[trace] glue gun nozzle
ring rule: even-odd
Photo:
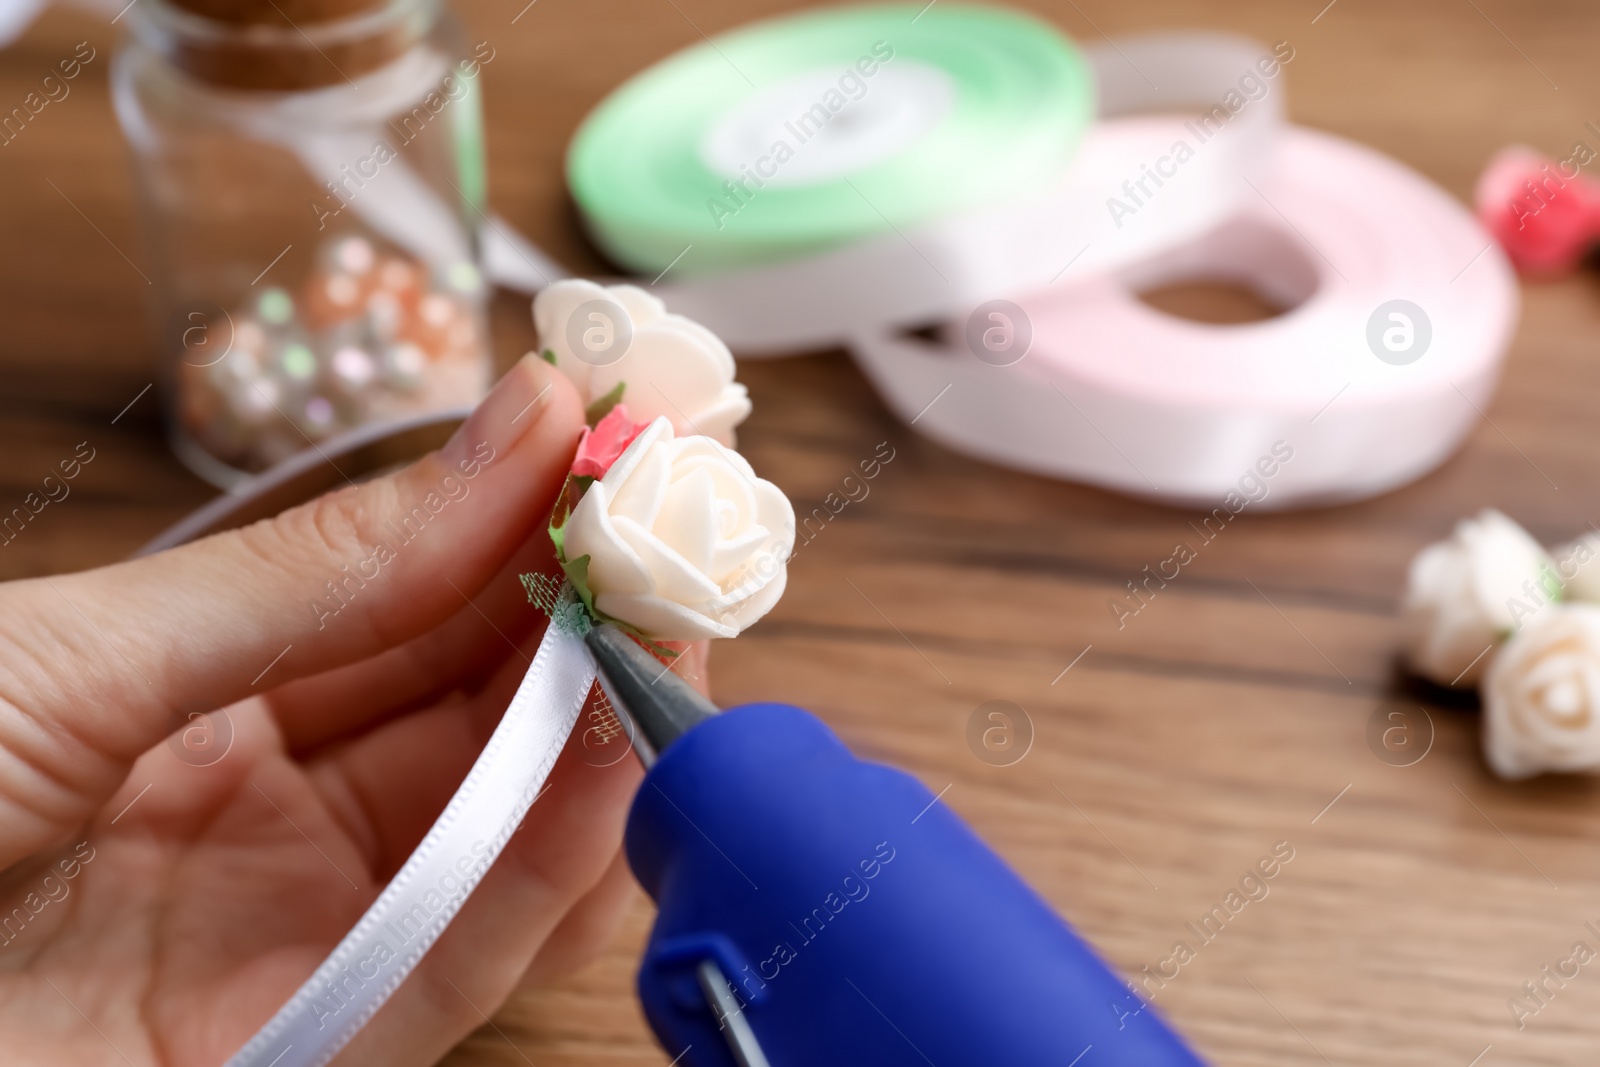
[[[635,745],[647,766],[653,763],[656,755],[697,725],[720,713],[716,706],[622,631],[608,623],[592,627],[584,641],[598,664],[601,685],[618,714],[630,720],[636,730]]]

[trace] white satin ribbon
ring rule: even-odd
[[[517,828],[550,773],[593,685],[596,667],[581,639],[550,627],[501,722],[453,798],[401,870],[322,965],[255,1037],[228,1061],[228,1067],[321,1067],[331,1061],[404,981],[462,907]]]

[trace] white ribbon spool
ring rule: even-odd
[[[1493,389],[1516,313],[1517,288],[1505,256],[1465,209],[1423,177],[1380,153],[1330,135],[1290,127],[1276,148],[1274,172],[1229,223],[1188,245],[1124,270],[1015,299],[1032,328],[1031,349],[1011,366],[989,365],[970,352],[963,336],[935,343],[881,329],[860,334],[851,349],[893,410],[933,438],[995,462],[1171,502],[1216,506],[1276,440],[1289,443],[1295,458],[1273,476],[1261,509],[1363,498],[1407,482],[1442,462],[1479,419]],[[1173,318],[1140,302],[1137,290],[1192,279],[1236,279],[1291,310],[1274,319],[1234,326],[1204,325]],[[1423,315],[1404,309],[1381,312],[1393,300],[1410,301]]]

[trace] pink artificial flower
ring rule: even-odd
[[[586,428],[581,436],[571,471],[573,475],[601,478],[639,434],[649,426],[649,422],[634,422],[629,416],[625,405],[618,403],[592,428]]]
[[[1499,151],[1491,161],[1478,181],[1475,198],[1478,218],[1507,253],[1515,267],[1524,275],[1551,276],[1567,273],[1577,268],[1600,234],[1600,183],[1580,173],[1576,158],[1559,163],[1544,158],[1529,148],[1513,146]]]

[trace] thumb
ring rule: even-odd
[[[444,448],[389,476],[332,493],[264,521],[146,558],[91,571],[0,586],[0,699],[23,714],[0,716],[0,803],[19,786],[109,796],[136,755],[158,743],[190,711],[209,711],[265,688],[373,655],[431,629],[459,611],[546,521],[567,471],[583,420],[579,402],[564,378],[536,358],[526,357],[505,376]]]

